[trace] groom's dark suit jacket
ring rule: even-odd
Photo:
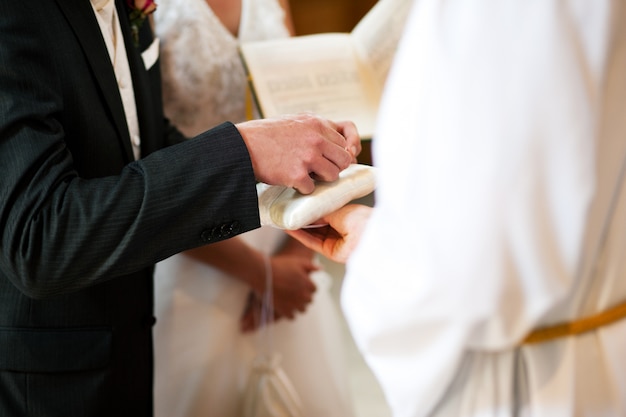
[[[129,136],[116,79],[89,0],[0,0],[0,417],[149,416],[152,412],[152,349],[153,301],[152,264],[182,250],[217,241],[259,226],[255,182],[250,159],[240,134],[229,123],[187,141],[162,118],[159,63],[146,70],[140,54],[153,40],[147,22],[142,28],[140,46],[133,46],[124,0],[117,1],[136,97],[141,134],[143,159],[133,162]],[[176,141],[180,144],[155,152]]]

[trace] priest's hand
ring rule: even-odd
[[[336,262],[345,263],[358,243],[372,211],[371,207],[359,204],[349,204],[345,206],[321,219],[317,223],[324,226],[314,227],[296,230],[286,231],[290,236],[296,239],[309,248],[319,253]]]

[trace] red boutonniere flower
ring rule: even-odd
[[[143,23],[148,16],[156,10],[157,6],[155,0],[126,0],[127,4],[130,9],[130,13],[129,15],[133,39],[136,47],[138,46],[139,40],[139,31]]]

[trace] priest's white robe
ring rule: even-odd
[[[358,345],[379,381],[395,417],[442,416],[626,416],[626,319],[584,334],[535,345],[519,344],[534,329],[594,314],[626,300],[626,183],[623,178],[626,152],[626,3],[622,0],[532,0],[464,1],[416,0],[386,88],[373,145],[373,163],[380,168],[373,215],[348,265],[341,302]]]

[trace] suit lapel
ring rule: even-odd
[[[95,80],[96,79],[118,133],[118,137],[124,149],[128,162],[133,160],[132,152],[127,124],[117,82],[104,40],[100,31],[98,23],[93,11],[91,4],[88,0],[56,0],[72,28],[92,69]]]

